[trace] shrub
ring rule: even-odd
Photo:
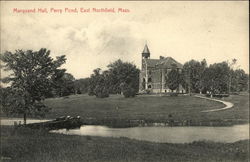
[[[150,94],[150,90],[148,88],[146,91],[146,94]]]
[[[135,97],[136,93],[136,90],[130,86],[127,85],[123,87],[123,94],[125,98],[131,97]]]
[[[212,96],[215,97],[221,98],[224,97],[229,97],[229,94],[213,94]],[[211,97],[211,95],[212,94],[206,94],[206,97]]]
[[[96,87],[94,91],[95,94],[97,98],[102,98],[109,97],[109,93],[108,89],[104,86],[99,85],[97,86]]]
[[[168,94],[170,95],[168,96],[178,96],[178,93],[172,92]]]

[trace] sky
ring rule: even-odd
[[[151,58],[158,59],[159,56],[172,57],[182,64],[192,59],[200,61],[204,58],[210,64],[237,59],[237,67],[242,69],[249,73],[249,26],[248,1],[162,1],[154,2],[150,1],[140,2],[133,2],[129,1],[119,2],[104,2],[100,1],[94,2],[89,1],[75,2],[60,1],[54,2],[48,1],[44,2],[30,1],[15,2],[9,1],[5,2],[1,1],[1,53],[8,51],[13,52],[18,49],[38,51],[41,48],[46,48],[50,50],[53,58],[60,55],[66,55],[67,60],[63,67],[77,79],[82,78],[89,77],[93,70],[97,68],[105,69],[108,64],[118,59],[134,63],[139,69],[141,65],[141,53],[146,42],[151,53]],[[80,12],[81,8],[93,10],[91,8],[114,8],[116,13],[104,12]],[[30,9],[35,9],[36,13],[18,13],[14,11],[15,8],[19,10]],[[72,9],[77,9],[78,13],[69,12],[65,12],[65,8]],[[41,13],[37,12],[39,8],[43,9],[47,8],[48,13]],[[119,7],[130,11],[128,12],[118,12]],[[63,13],[54,13],[55,9],[61,9]],[[2,72],[2,76],[8,75],[6,72]]]

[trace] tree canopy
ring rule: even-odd
[[[195,92],[200,92],[202,91],[204,86],[202,85],[204,84],[203,80],[205,69],[207,68],[207,64],[205,59],[200,62],[195,60],[191,60],[187,62],[183,65],[183,71],[185,78],[186,82],[188,85],[190,89],[190,91]]]
[[[26,123],[26,115],[28,114],[43,115],[49,109],[41,102],[54,86],[54,79],[58,73],[62,73],[66,70],[60,68],[62,64],[64,64],[66,60],[65,56],[59,56],[54,60],[50,55],[50,51],[44,48],[43,48],[38,51],[26,50],[28,51],[21,50],[17,50],[13,53],[8,51],[1,55],[1,60],[3,63],[3,69],[12,73],[9,76],[3,79],[2,81],[10,84],[10,89],[8,90],[11,98],[17,99],[16,102],[8,103],[5,108],[5,111],[9,111],[13,113],[24,114],[24,120]]]
[[[180,83],[181,83],[181,76],[179,72],[178,73],[178,69],[171,69],[171,70],[167,75],[166,80],[166,84],[168,87],[168,88],[172,90],[172,91],[178,88]]]
[[[120,59],[108,65],[108,70],[110,81],[110,92],[113,93],[120,93],[124,91],[122,90],[128,89],[125,87],[129,87],[133,89],[134,89],[135,92],[138,92],[139,88],[139,70],[136,66],[132,64],[127,62],[122,62]]]
[[[183,67],[183,72],[185,77],[185,81],[188,86],[190,89],[190,91],[195,93],[198,92],[204,92],[202,93],[208,92],[212,94],[225,93],[244,91],[248,90],[248,85],[249,75],[244,72],[244,70],[240,69],[234,69],[233,66],[237,64],[237,60],[233,59],[231,63],[226,61],[218,63],[211,64],[208,68],[206,61],[206,60],[201,61],[201,62],[193,60],[186,62]]]
[[[122,62],[121,60],[118,60],[108,65],[108,70],[102,72],[100,68],[95,69],[89,80],[90,80],[89,85],[89,95],[95,95],[98,97],[106,97],[110,96],[107,94],[119,94],[123,93],[125,97],[133,97],[138,92],[139,86],[139,69],[136,68],[136,66],[130,63],[126,62]]]

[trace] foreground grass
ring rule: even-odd
[[[125,138],[114,138],[82,136],[70,136],[59,134],[51,134],[47,132],[27,129],[24,128],[15,130],[11,127],[6,126],[1,128],[1,153],[2,161],[30,161],[34,162],[59,161],[103,161],[167,161],[175,162],[186,161],[244,161],[248,161],[249,155],[248,140],[241,141],[233,143],[217,143],[205,141],[195,142],[188,144],[164,144],[132,140]]]

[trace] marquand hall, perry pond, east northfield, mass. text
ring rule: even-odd
[[[58,14],[67,13],[127,13],[131,12],[131,10],[126,8],[82,8],[84,7],[76,8],[69,8],[65,7],[67,8],[33,8],[25,9],[13,8],[13,13],[60,13]]]

